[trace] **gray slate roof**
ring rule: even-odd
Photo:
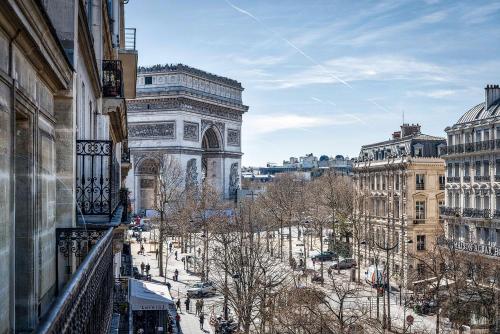
[[[497,99],[486,111],[485,108],[486,104],[483,102],[477,105],[470,109],[464,114],[461,117],[456,124],[461,124],[471,122],[477,120],[487,119],[487,118],[500,115],[500,99]]]

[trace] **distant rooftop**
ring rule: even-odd
[[[156,64],[158,65],[146,66],[138,66],[138,74],[151,73],[183,72],[188,73],[197,76],[202,77],[215,82],[231,86],[238,89],[243,90],[241,83],[233,79],[216,75],[205,71],[201,70],[182,64]]]

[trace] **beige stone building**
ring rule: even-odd
[[[387,260],[385,248],[390,248],[389,264],[391,283],[411,288],[408,283],[415,280],[413,273],[423,269],[408,255],[412,252],[416,253],[432,248],[436,241],[436,234],[441,228],[439,217],[439,207],[444,205],[445,170],[444,162],[439,156],[447,144],[444,138],[425,135],[420,132],[420,125],[412,125],[404,124],[398,132],[393,133],[391,140],[362,146],[359,158],[355,161],[353,170],[355,181],[362,197],[361,228],[364,241],[361,247],[361,265],[366,266],[377,264],[383,268]]]

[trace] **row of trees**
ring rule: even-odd
[[[235,315],[244,333],[374,333],[383,331],[381,324],[370,317],[371,311],[361,285],[336,279],[328,279],[323,286],[305,285],[298,272],[291,269],[297,261],[293,245],[292,235],[300,230],[303,235],[304,252],[298,256],[306,258],[307,251],[342,250],[342,246],[349,242],[349,250],[361,265],[363,245],[373,238],[365,210],[369,194],[359,192],[349,177],[326,171],[320,178],[308,180],[292,175],[284,175],[276,178],[261,195],[242,200],[237,206],[223,201],[219,192],[207,183],[185,187],[185,178],[175,160],[166,156],[158,172],[156,191],[156,208],[159,213],[158,222],[160,233],[160,274],[164,274],[163,248],[167,236],[177,236],[184,252],[201,252],[200,271],[203,279],[212,279],[224,296],[223,308],[226,317],[229,309]],[[423,252],[409,254],[410,259],[417,264],[408,281],[427,279],[419,295],[437,302],[436,333],[444,326],[440,316],[445,315],[457,327],[468,322],[473,311],[492,327],[498,317],[499,283],[498,265],[480,258],[469,258],[464,262],[463,252],[456,251],[451,243],[437,245]],[[321,262],[318,273],[324,278],[324,268]],[[192,240],[199,240],[197,249],[192,249]],[[406,332],[410,327],[404,326],[400,330]],[[362,279],[357,271],[357,282]]]

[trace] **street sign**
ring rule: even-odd
[[[411,326],[412,325],[414,321],[414,317],[412,315],[408,315],[406,318],[406,322],[409,323],[407,324]]]

